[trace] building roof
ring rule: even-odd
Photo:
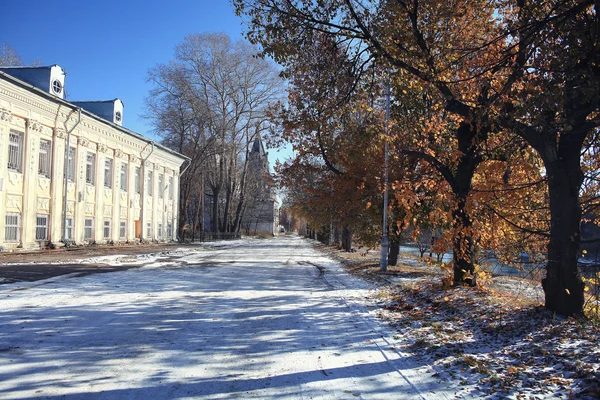
[[[138,133],[118,125],[99,116],[80,107],[75,104],[57,97],[38,88],[7,73],[0,70],[0,78],[30,91],[41,97],[43,97],[51,101],[70,107],[75,110],[79,109],[83,115],[101,122],[121,132],[139,140],[147,142],[162,150],[178,157],[184,160],[190,160],[190,158]],[[31,68],[49,68],[47,67],[28,67]]]

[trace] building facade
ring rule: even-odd
[[[249,154],[249,176],[250,200],[242,222],[242,229],[246,234],[267,233],[272,235],[278,233],[279,219],[279,204],[277,200],[269,169],[268,155],[260,138],[256,138],[252,145],[252,148]]]
[[[65,74],[60,66],[49,67],[0,68],[0,211],[5,217],[0,217],[0,247],[5,250],[20,248],[42,248],[50,244],[59,245],[66,242],[78,244],[131,242],[136,241],[167,241],[176,239],[180,168],[187,158],[143,136],[122,127],[123,105],[119,99],[102,102],[69,102],[64,100]]]

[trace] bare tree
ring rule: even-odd
[[[216,232],[239,232],[242,218],[249,198],[247,191],[249,149],[255,138],[268,128],[268,119],[265,112],[269,104],[277,100],[282,92],[281,82],[273,64],[267,60],[256,56],[256,49],[244,41],[232,41],[226,34],[194,34],[188,36],[175,48],[175,59],[166,64],[158,65],[149,72],[148,79],[154,86],[146,100],[147,108],[146,116],[151,120],[157,134],[161,135],[164,144],[190,157],[191,163],[190,168],[182,178],[181,189],[181,216],[190,215],[189,208],[203,211],[203,199],[205,193],[212,197],[212,206],[210,211],[211,231]],[[181,221],[180,230],[186,222],[203,227],[203,219],[197,211],[191,221]]]
[[[0,45],[0,66],[19,66],[24,65],[23,61],[21,57],[14,48],[5,42],[1,42]]]

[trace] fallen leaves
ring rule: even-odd
[[[585,398],[600,385],[600,350],[597,345],[600,332],[597,326],[577,320],[557,318],[543,310],[539,305],[529,304],[499,293],[460,287],[447,291],[442,291],[439,284],[425,281],[412,281],[381,289],[386,300],[379,315],[398,329],[396,348],[407,352],[432,366],[432,377],[456,385],[457,395],[481,397],[507,396],[512,394],[516,398],[534,398],[552,393],[556,397],[566,398],[574,394],[579,394]]]

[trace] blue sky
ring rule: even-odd
[[[28,64],[38,59],[44,65],[58,64],[67,71],[66,84],[68,100],[110,100],[118,97],[124,102],[123,125],[132,130],[155,139],[148,123],[141,119],[145,98],[150,87],[146,82],[147,71],[158,63],[165,63],[172,59],[175,46],[182,41],[187,34],[206,32],[223,32],[235,39],[242,39],[243,28],[241,19],[235,15],[229,0],[119,0],[67,0],[63,1],[21,0],[7,0],[3,7],[3,17],[0,23],[0,41],[11,45]]]

